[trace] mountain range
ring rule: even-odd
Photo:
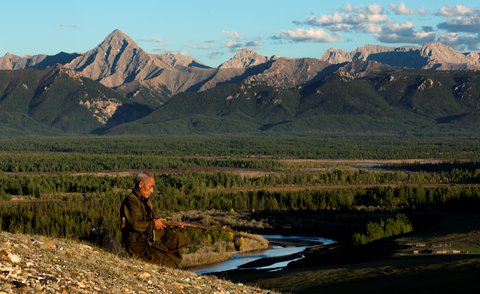
[[[331,48],[318,58],[288,58],[276,56],[263,56],[249,49],[241,49],[229,60],[214,69],[187,55],[173,54],[156,55],[147,53],[121,31],[115,30],[95,48],[84,53],[60,53],[53,55],[16,56],[8,53],[0,59],[0,134],[5,135],[90,133],[99,134],[159,134],[280,132],[299,133],[319,133],[462,134],[480,134],[477,127],[480,120],[480,56],[477,52],[462,53],[440,43],[432,43],[419,47],[391,47],[367,45],[350,52]]]

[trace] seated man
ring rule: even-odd
[[[146,261],[166,266],[178,268],[182,259],[180,249],[186,246],[189,242],[188,238],[182,234],[164,230],[166,227],[162,220],[155,217],[153,206],[150,196],[153,192],[155,185],[154,175],[146,170],[136,175],[135,180],[135,186],[130,194],[124,199],[120,210],[122,237],[123,242],[129,255]]]

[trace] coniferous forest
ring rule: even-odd
[[[269,138],[235,136],[223,137],[193,137],[139,138],[124,137],[42,138],[0,138],[0,228],[5,231],[83,239],[87,239],[92,227],[101,226],[111,231],[119,243],[120,239],[118,212],[121,202],[132,188],[134,172],[145,169],[153,171],[156,175],[156,193],[154,200],[158,212],[166,216],[173,212],[197,210],[245,211],[271,213],[298,211],[311,212],[387,212],[397,216],[374,224],[368,217],[363,220],[367,229],[352,236],[353,243],[362,244],[384,236],[371,231],[381,231],[388,235],[408,232],[412,228],[407,216],[415,211],[439,210],[444,211],[476,211],[480,205],[480,164],[478,160],[480,145],[477,139],[465,138],[448,139],[416,138],[379,138],[291,137]],[[230,240],[231,236],[224,232],[210,232],[204,235],[194,230],[188,230],[197,247],[207,237],[211,243],[219,239]],[[429,160],[408,160],[422,157]],[[380,160],[373,164],[367,160]]]

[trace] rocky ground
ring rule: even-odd
[[[239,283],[235,283],[209,276],[201,276],[192,272],[166,268],[126,258],[121,258],[90,245],[72,240],[51,238],[35,235],[12,234],[5,232],[0,232],[0,293],[260,293],[275,293],[270,290],[264,290]]]

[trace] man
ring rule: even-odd
[[[152,202],[150,198],[154,190],[155,184],[155,179],[153,174],[147,171],[142,171],[135,176],[135,186],[130,194],[124,199],[120,210],[122,237],[123,242],[129,255],[149,262],[171,267],[178,268],[181,262],[182,258],[180,250],[188,244],[188,239],[185,235],[165,230],[166,226],[161,219],[155,217],[155,215]]]

